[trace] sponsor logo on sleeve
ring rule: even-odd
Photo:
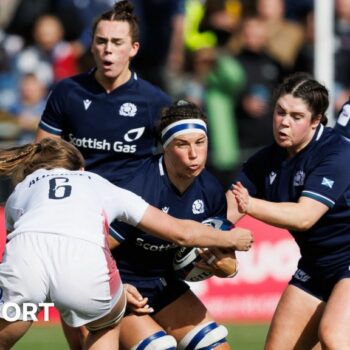
[[[327,187],[332,188],[334,184],[334,181],[325,177],[323,177],[321,184],[322,185],[326,186]]]

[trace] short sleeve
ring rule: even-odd
[[[318,163],[308,175],[305,181],[304,188],[302,192],[302,196],[308,197],[319,201],[332,208],[339,197],[343,195],[345,191],[349,189],[350,160],[350,146],[344,142],[344,147],[343,145],[336,150],[332,149],[322,156],[322,160]]]

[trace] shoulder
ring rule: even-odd
[[[94,184],[103,186],[116,187],[115,185],[114,185],[109,181],[98,174],[88,171],[76,171],[76,173],[81,175],[81,177],[92,181]]]
[[[326,127],[324,131],[324,134],[319,145],[319,147],[324,149],[325,151],[330,150],[340,152],[340,153],[345,152],[345,153],[349,152],[350,147],[350,144],[339,132],[332,128],[328,127]]]
[[[337,120],[334,129],[344,136],[345,137],[350,139],[350,98],[342,107],[337,117]]]
[[[62,79],[53,86],[53,90],[70,88],[74,86],[83,86],[91,84],[93,80],[90,73],[86,72]]]
[[[327,162],[330,164],[336,165],[338,167],[348,168],[347,163],[350,168],[350,142],[339,133],[332,128],[325,128],[323,135],[319,142],[310,150],[309,154],[312,159],[312,164],[317,164]]]
[[[124,182],[120,185],[121,187],[129,190],[139,195],[142,195],[152,189],[156,190],[156,183],[159,182],[160,174],[159,162],[160,156],[152,156],[145,160],[141,166],[137,168],[133,174],[132,178]]]
[[[135,75],[135,82],[138,86],[143,92],[145,94],[154,98],[160,99],[162,101],[166,103],[164,104],[171,104],[171,97],[164,92],[163,90],[147,81],[139,77],[138,77],[136,73],[134,73]]]

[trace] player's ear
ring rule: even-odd
[[[318,126],[320,124],[322,115],[320,114],[316,116],[317,117],[312,120],[311,125],[312,129],[316,129]]]
[[[138,51],[140,46],[139,42],[135,41],[137,42],[132,43],[132,48],[130,52],[129,57],[132,58],[135,56],[136,56],[136,55]]]

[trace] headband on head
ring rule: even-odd
[[[199,119],[183,119],[185,120],[180,120],[170,124],[162,130],[161,135],[161,140],[164,148],[176,137],[179,135],[196,132],[202,133],[206,135],[207,133],[207,128],[206,124],[203,120]]]

